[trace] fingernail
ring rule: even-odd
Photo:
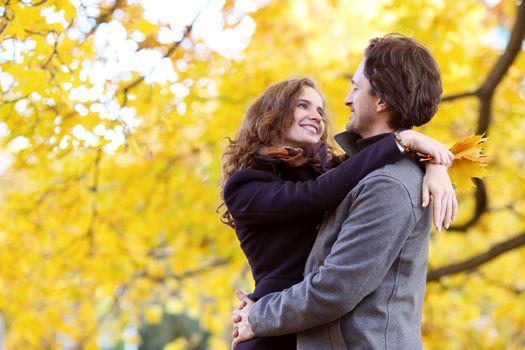
[[[449,228],[449,224],[446,224],[445,227],[448,231]]]
[[[441,226],[436,226],[437,231],[441,231]]]

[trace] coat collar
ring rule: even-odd
[[[335,135],[334,138],[336,141],[343,149],[347,155],[352,155],[358,153],[365,148],[391,134],[387,133],[380,134],[364,139],[356,133],[352,132],[345,131]]]

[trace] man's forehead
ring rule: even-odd
[[[364,66],[365,60],[363,59],[360,63],[353,75],[349,77],[354,84],[360,82],[364,77]]]

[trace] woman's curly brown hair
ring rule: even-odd
[[[305,85],[318,91],[313,80],[306,78],[283,80],[271,86],[248,108],[241,127],[234,140],[228,139],[229,143],[222,156],[222,165],[221,196],[223,200],[218,209],[225,208],[221,216],[221,222],[233,227],[233,218],[224,204],[223,189],[226,182],[237,170],[257,167],[255,158],[260,147],[283,145],[285,132],[293,123],[295,104]],[[326,142],[327,134],[327,127],[320,140]]]

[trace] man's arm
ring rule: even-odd
[[[252,306],[249,315],[249,323],[256,336],[271,336],[297,332],[333,321],[348,313],[367,295],[378,287],[398,255],[408,236],[413,230],[419,217],[416,219],[409,194],[405,188],[398,180],[382,175],[378,175],[361,184],[357,197],[330,253],[319,270],[306,276],[304,281],[280,293],[273,293],[262,298]]]

